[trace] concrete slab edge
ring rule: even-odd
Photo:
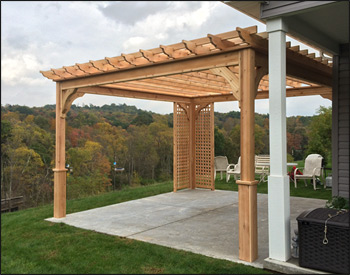
[[[163,245],[156,242],[155,242],[150,241],[145,243],[150,243],[161,246],[174,249],[176,250],[180,250],[206,256],[209,257],[222,260],[226,260],[232,262],[249,266],[262,269],[264,268],[262,264],[257,263],[253,262],[251,263],[243,261],[238,259],[234,259],[227,257],[223,255],[215,255],[211,253],[202,252],[202,253],[197,252],[190,249],[187,249],[175,247]],[[86,230],[93,231],[93,232],[105,234],[113,236],[117,236],[123,238],[127,238],[136,240],[141,242],[145,242],[144,240],[136,239],[138,238],[132,235],[136,235],[134,234],[133,234],[129,236],[124,236],[112,234],[108,232],[98,231],[97,230],[85,229]],[[57,223],[63,223],[65,219],[66,218],[47,218],[46,221]],[[83,229],[85,228],[78,227],[73,225],[69,225],[78,228]]]
[[[217,255],[203,251],[200,252],[193,249],[181,247],[170,246],[158,243],[152,240],[148,241],[143,240],[138,238],[134,236],[128,236],[125,238],[133,239],[141,242],[150,243],[161,246],[173,249],[180,251],[183,251],[192,253],[217,259],[221,260],[225,260],[236,263],[241,264],[252,267],[257,268],[263,269],[263,265],[260,263],[252,262],[252,263],[240,260],[238,258],[234,258],[228,257],[224,255]]]
[[[279,272],[285,274],[333,274],[327,272],[316,270],[301,267],[296,265],[292,263],[275,260],[270,258],[266,258],[263,264],[263,268],[266,269],[273,271]]]

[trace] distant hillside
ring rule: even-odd
[[[139,109],[134,106],[112,104],[100,106],[89,105],[81,106],[73,105],[67,115],[66,136],[66,164],[75,169],[69,171],[67,178],[68,198],[74,198],[120,188],[124,185],[143,185],[158,181],[171,180],[173,171],[173,114],[164,115]],[[53,174],[55,150],[55,105],[46,105],[42,107],[31,107],[15,105],[1,106],[1,198],[24,195],[26,207],[33,206],[46,202],[51,201],[53,189]],[[227,113],[221,113],[215,112],[215,155],[226,155],[231,163],[235,163],[240,155],[240,113],[234,111]],[[287,149],[290,158],[297,160],[303,158],[308,142],[308,128],[313,117],[305,117],[299,116],[287,118],[287,136],[288,140]],[[255,148],[256,154],[269,154],[269,119],[268,115],[255,114]],[[118,167],[124,167],[126,172],[119,174],[114,174],[113,163]]]

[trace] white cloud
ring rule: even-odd
[[[142,47],[146,40],[146,38],[144,37],[137,36],[135,37],[131,37],[129,38],[122,44],[124,49],[130,51],[136,51]]]
[[[315,96],[291,97],[287,98],[286,108],[286,112],[287,116],[295,116],[299,115],[310,116],[315,115],[320,106],[329,107],[333,106],[332,105],[332,101],[328,99],[322,98],[321,96],[317,95]]]
[[[40,79],[34,76],[33,77],[33,72],[38,72],[44,65],[38,61],[35,55],[27,53],[21,53],[23,54],[18,54],[14,56],[6,56],[2,59],[1,63],[2,77],[3,84],[14,86],[20,84],[24,84],[32,86],[39,85],[45,85],[44,79]]]
[[[233,30],[237,27],[246,27],[257,24],[260,32],[265,31],[265,25],[250,18],[218,1],[145,1],[141,2],[115,1],[9,1],[2,1],[1,6],[1,96],[2,104],[17,104],[31,106],[41,106],[55,103],[55,83],[42,76],[39,71],[82,63],[92,60],[96,60],[119,55],[123,53],[132,53],[142,49],[151,49],[157,47],[161,44],[166,45],[177,43],[184,39],[190,40],[206,36],[208,33],[216,34]],[[123,103],[135,105],[139,108],[161,113],[167,113],[172,112],[172,103],[99,96],[84,96],[76,101],[82,103],[100,105],[113,103]],[[300,99],[296,102],[287,100],[287,114],[303,113],[312,114],[321,104],[326,105],[328,100],[315,96],[311,101]],[[239,110],[237,102],[215,103],[215,111],[224,112]],[[268,100],[257,100],[255,110],[260,113],[268,113]],[[301,109],[301,101],[310,103]]]

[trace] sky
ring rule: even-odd
[[[219,1],[92,1],[1,1],[1,105],[22,105],[39,107],[48,104],[55,104],[56,83],[44,77],[40,72],[65,66],[122,55],[120,53],[133,53],[143,49],[150,49],[179,42],[204,37],[208,34],[217,34],[234,30],[237,26],[242,28],[257,25],[259,32],[264,32],[266,28],[265,24],[251,18]],[[122,104],[133,105],[141,109],[162,114],[173,113],[172,103],[156,101],[132,99],[107,96],[85,95],[72,103],[79,106],[91,104],[101,106],[105,104]],[[317,113],[320,106],[331,107],[331,101],[320,96],[309,96],[287,98],[287,116],[311,116]],[[215,103],[214,111],[221,112],[239,111],[238,102]],[[262,114],[268,113],[269,107],[268,99],[255,100],[255,112]],[[290,39],[286,39],[292,42],[292,46],[300,43]]]

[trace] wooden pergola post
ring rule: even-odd
[[[177,102],[174,102],[173,105],[173,192],[177,192],[177,185],[178,187],[177,178],[177,173],[178,175],[177,166],[178,168],[177,157],[178,152],[177,145],[177,134],[178,136],[177,130],[176,132],[178,126],[177,117]]]
[[[189,134],[190,140],[190,144],[189,148],[190,148],[189,156],[190,160],[190,189],[195,189],[196,187],[196,154],[195,150],[196,142],[195,137],[196,139],[196,134],[195,132],[196,128],[195,124],[196,120],[196,113],[195,104],[192,102],[190,105],[190,112],[189,116],[190,120],[190,136]]]
[[[256,91],[255,78],[255,52],[251,49],[245,49],[240,52],[240,66],[239,77],[241,96],[240,104],[241,110],[241,180],[237,180],[239,194],[238,195],[239,203],[238,207],[239,215],[239,259],[250,262],[252,262],[258,257],[257,234],[257,182],[255,179],[255,153],[254,130],[254,103]]]
[[[59,82],[56,85],[56,139],[55,158],[54,179],[54,218],[61,218],[66,216],[66,173],[67,169],[65,167],[65,118],[62,114],[63,102],[63,98],[61,86]]]

